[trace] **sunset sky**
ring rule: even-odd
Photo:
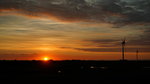
[[[125,51],[126,51],[125,55],[125,59],[132,60],[136,59],[135,58],[137,48],[139,51],[139,58],[145,60],[150,60],[150,1],[148,0],[0,0],[0,60],[15,60],[13,59],[20,60],[38,60],[44,57],[49,57],[49,59],[60,60],[121,60],[121,42],[125,37],[127,42]]]

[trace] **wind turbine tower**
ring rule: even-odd
[[[126,42],[125,39],[124,39],[121,44],[122,44],[122,59],[124,62],[125,58],[124,60],[125,52],[125,46]]]
[[[136,55],[136,60],[138,61],[139,60],[138,56],[139,52],[137,48]]]

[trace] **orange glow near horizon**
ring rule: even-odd
[[[37,48],[33,48],[36,50],[45,51],[43,52],[47,51],[45,52],[50,51],[57,50],[57,48],[53,47],[39,47]]]
[[[44,47],[45,48],[38,48],[43,51],[48,51],[52,49],[48,48]]]
[[[0,33],[2,33],[0,37],[1,42],[0,47],[0,60],[39,60],[43,61],[54,60],[118,60],[122,59],[122,55],[120,41],[122,37],[128,37],[132,34],[131,38],[127,39],[129,43],[126,48],[125,55],[125,59],[130,60],[136,60],[136,50],[139,49],[139,59],[142,60],[149,60],[150,56],[149,45],[142,45],[146,42],[141,43],[134,41],[133,42],[135,42],[135,44],[132,43],[132,39],[133,38],[143,35],[145,30],[136,29],[136,27],[141,27],[141,25],[137,25],[134,30],[134,25],[128,26],[118,26],[122,28],[113,28],[115,27],[119,27],[112,24],[103,22],[91,21],[87,22],[85,19],[81,18],[74,18],[76,17],[70,18],[70,17],[66,19],[62,18],[62,16],[55,15],[55,13],[45,12],[39,12],[38,14],[34,14],[30,13],[27,11],[19,9],[11,8],[12,9],[7,8],[9,9],[0,9],[0,18],[5,21],[0,27]],[[113,16],[118,18],[125,17],[119,14],[114,14],[109,12],[105,14],[109,14],[108,13]],[[10,21],[14,21],[13,25]],[[70,28],[74,28],[71,31]],[[82,23],[82,19],[84,20]]]

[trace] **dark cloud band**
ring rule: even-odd
[[[40,16],[45,15],[54,17],[61,20],[68,21],[89,21],[113,23],[129,23],[146,22],[146,23],[150,22],[150,5],[150,1],[148,0],[106,0],[0,0],[0,10],[17,10],[17,12],[22,13],[28,15],[36,16]]]

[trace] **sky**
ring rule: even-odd
[[[121,43],[124,38],[126,39],[125,55],[125,59],[132,60],[136,60],[136,51],[139,50],[139,59],[144,60],[150,60],[150,10],[150,0],[0,0],[0,60],[39,60],[44,57],[48,57],[54,60],[121,60]]]

